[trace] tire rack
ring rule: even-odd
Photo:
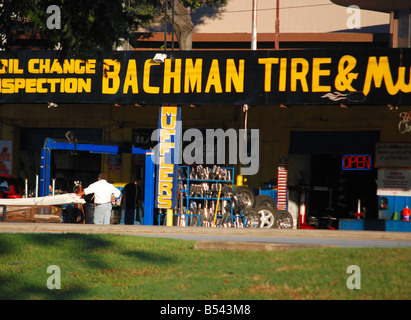
[[[179,191],[183,208],[176,211],[181,221],[185,221],[185,225],[194,226],[214,226],[214,221],[218,221],[217,225],[226,227],[232,225],[237,226],[238,220],[233,215],[232,195],[234,187],[234,168],[219,167],[215,166],[211,169],[207,167],[199,166],[187,167],[189,166],[180,166],[179,171]],[[212,173],[217,170],[227,173],[225,176],[220,176],[214,173]],[[214,219],[215,208],[217,204],[217,200],[219,203],[217,214],[217,219]],[[222,191],[219,200],[217,193],[220,186]],[[229,208],[227,211],[223,212],[223,205],[225,211],[228,206]],[[222,224],[227,221],[229,219],[229,223]],[[195,207],[191,204],[196,203]],[[229,217],[227,215],[228,210]]]

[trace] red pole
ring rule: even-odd
[[[276,8],[276,12],[275,29],[275,50],[279,50],[279,23],[280,25],[279,18],[279,0],[277,0]]]

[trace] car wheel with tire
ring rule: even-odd
[[[284,210],[276,210],[276,213],[277,219],[276,219],[274,228],[287,229],[292,229],[293,227],[293,218],[291,214],[288,211]]]
[[[254,207],[255,201],[255,196],[253,191],[251,188],[244,186],[237,186],[235,187],[234,188],[234,193],[238,195],[237,196],[241,198],[242,205],[246,208],[249,208]]]
[[[270,228],[274,227],[277,219],[277,215],[276,210],[266,205],[261,205],[255,209],[258,212],[260,220],[260,227],[263,228]]]
[[[255,198],[255,207],[259,207],[261,205],[266,205],[272,207],[273,209],[277,209],[277,206],[275,201],[271,196],[267,195],[257,195]]]
[[[247,209],[244,213],[246,221],[245,226],[247,228],[260,228],[261,220],[260,222],[260,217],[257,211],[253,209]]]

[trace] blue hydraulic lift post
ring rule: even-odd
[[[40,196],[43,196],[44,192],[44,188],[46,176],[45,162],[47,150],[47,149],[42,148],[44,149],[41,149],[41,153],[40,168],[40,175],[39,188],[39,192]]]
[[[144,205],[144,214],[143,225],[153,225],[154,221],[154,201],[155,179],[155,164],[152,157],[155,153],[152,151],[146,151],[145,156],[145,182]]]
[[[50,157],[51,153],[50,149],[44,149],[44,147],[41,151],[41,158],[40,171],[39,192],[39,196],[42,197],[46,195],[47,193],[48,187],[50,184]]]
[[[68,142],[62,141],[63,142],[56,141],[50,138],[46,138],[41,154],[40,177],[40,196],[44,196],[48,193],[48,189],[50,185],[50,176],[51,150],[61,150],[82,151],[86,151],[94,153],[117,154],[121,152],[120,148],[116,145],[90,144]],[[144,225],[153,225],[154,197],[155,166],[151,157],[152,151],[144,150],[146,149],[131,147],[131,154],[140,154],[145,155],[146,164],[145,183],[144,215]]]
[[[152,159],[153,151],[148,151],[140,148],[136,148],[132,147],[132,154],[145,154],[145,174],[144,197],[144,212],[143,225],[153,225],[154,221],[154,201],[155,179],[155,165]]]
[[[44,196],[49,194],[50,181],[51,177],[51,152],[52,151],[48,150],[46,160],[46,175],[48,183],[48,184],[45,185],[43,191],[44,189]]]

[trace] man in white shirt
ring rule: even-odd
[[[94,224],[110,224],[110,220],[112,208],[112,201],[117,198],[121,196],[121,191],[112,184],[108,183],[106,180],[106,174],[101,172],[98,176],[98,181],[91,184],[77,195],[81,196],[89,194],[94,193],[94,201],[95,205],[94,218]]]

